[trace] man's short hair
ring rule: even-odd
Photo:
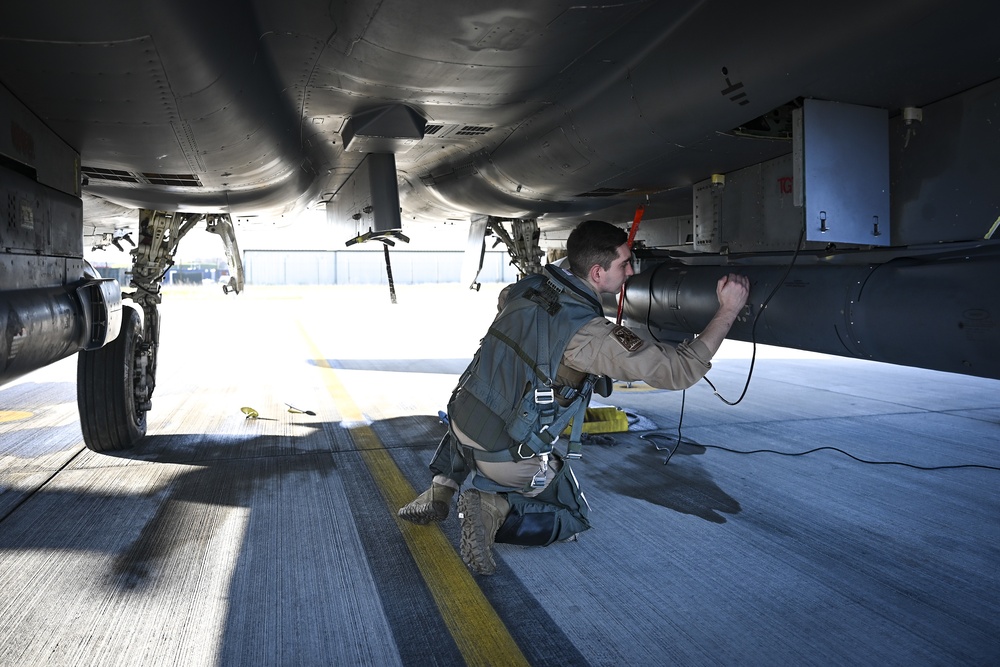
[[[578,277],[585,279],[594,265],[599,265],[607,271],[617,256],[618,248],[627,242],[628,234],[620,228],[601,220],[587,220],[582,222],[572,231],[567,240],[567,258],[571,272]]]

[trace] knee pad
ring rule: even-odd
[[[545,546],[554,541],[556,522],[556,515],[552,512],[536,512],[524,514],[517,514],[511,512],[495,536],[495,542],[513,544],[525,546]]]

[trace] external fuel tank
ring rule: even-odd
[[[743,258],[735,257],[700,260],[696,257],[641,260],[641,271],[628,282],[624,311],[629,327],[645,329],[661,340],[677,341],[702,331],[717,310],[716,284],[719,278],[731,272],[745,275],[752,281],[749,302],[730,332],[730,338],[798,349],[984,377],[1000,379],[1000,243],[986,242],[944,252],[928,250],[912,254],[880,251],[830,255],[783,256]]]

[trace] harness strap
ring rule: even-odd
[[[494,327],[492,325],[488,330],[488,334],[493,336],[500,341],[509,347],[530,367],[541,382],[546,386],[551,386],[553,383],[549,376],[543,372],[530,355],[515,341]]]
[[[523,492],[527,490],[520,487],[510,487],[498,484],[476,471],[472,481],[472,485],[487,492],[498,493]]]
[[[518,460],[516,451],[519,446],[492,452],[470,447],[466,445],[462,445],[464,452],[468,455],[467,458],[482,462],[510,462],[513,460]],[[532,451],[531,456],[535,456]],[[529,456],[524,458],[531,458]]]
[[[587,405],[581,401],[573,420],[573,424],[565,458],[570,459],[578,459],[582,458],[582,429]]]
[[[552,389],[554,373],[554,369],[549,367],[549,360],[550,352],[548,348],[549,344],[550,323],[551,315],[544,317],[540,316],[536,318],[536,335],[535,339],[536,345],[535,355],[536,363],[535,372],[543,375],[548,379],[543,381],[545,390],[535,392],[535,401],[539,416],[539,422],[543,427],[552,426],[556,415],[557,407]]]
[[[511,453],[515,448],[492,453],[462,445],[463,457],[473,472],[472,485],[482,490],[494,493],[508,493],[512,492],[529,493],[533,488],[531,481],[523,487],[504,486],[492,480],[481,473],[476,465],[477,461],[494,462],[509,462],[511,458]]]
[[[572,419],[573,423],[566,452],[563,457],[571,459],[582,458],[582,431],[587,404],[584,398],[589,396],[586,385],[570,405],[566,406],[562,414],[547,427],[536,433],[531,433],[523,443],[518,443],[506,449],[491,452],[463,445],[463,449],[468,453],[469,457],[477,461],[492,462],[507,462],[527,459],[552,452],[554,445]],[[588,376],[587,383],[592,383],[592,376]]]

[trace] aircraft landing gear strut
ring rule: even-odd
[[[517,219],[511,220],[512,232],[508,233],[502,224],[504,219],[491,216],[488,219],[488,231],[498,236],[498,243],[502,241],[506,246],[512,262],[518,269],[521,277],[534,273],[542,273],[541,257],[545,256],[539,245],[540,233],[535,219]]]
[[[88,448],[100,452],[128,449],[144,437],[146,432],[146,413],[152,408],[151,398],[155,385],[160,329],[158,306],[162,300],[161,285],[173,262],[180,239],[202,220],[207,220],[207,230],[222,237],[232,277],[223,291],[237,293],[243,289],[243,268],[229,216],[140,210],[138,244],[132,251],[133,261],[131,285],[135,291],[124,294],[139,308],[124,307],[120,336],[111,343],[97,350],[80,352],[78,364],[78,398],[83,436]]]

